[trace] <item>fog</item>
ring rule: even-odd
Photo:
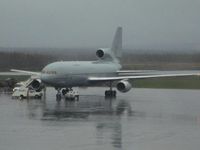
[[[0,0],[0,47],[21,47],[74,48],[88,48],[109,47],[111,44],[114,32],[118,26],[122,26],[124,31],[123,36],[123,44],[124,48],[130,49],[134,48],[139,49],[157,49],[166,50],[170,49],[181,50],[193,50],[200,51],[200,21],[199,17],[200,11],[200,0],[114,0],[103,0],[99,1],[95,0],[30,0]]]

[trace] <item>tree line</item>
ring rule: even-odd
[[[54,53],[50,52],[46,53],[42,52],[18,52],[11,51],[7,52],[0,52],[0,71],[8,71],[13,68],[18,69],[33,70],[37,71],[40,70],[46,65],[52,62],[62,60],[76,60],[74,61],[83,60],[95,60],[95,53],[91,52],[87,53],[83,51],[79,51],[71,52],[69,51],[64,53],[62,52],[56,53],[55,51]],[[199,69],[200,67],[200,53],[192,53],[188,54],[180,53],[140,53],[126,52],[123,56],[121,62],[122,60],[122,63],[126,69],[159,69],[165,67],[173,68],[180,67],[181,65],[182,68],[187,67],[187,69],[195,69],[193,68]]]

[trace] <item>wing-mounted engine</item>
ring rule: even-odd
[[[28,86],[29,88],[34,90],[37,91],[41,91],[44,87],[44,85],[40,79],[33,79],[32,82],[30,82]]]
[[[107,49],[99,49],[96,51],[96,55],[99,59],[104,60],[108,59],[106,60],[108,60],[113,58],[113,54],[112,54],[111,50]]]
[[[122,80],[118,82],[116,86],[118,90],[119,91],[124,93],[129,91],[132,87],[132,85],[126,80]]]

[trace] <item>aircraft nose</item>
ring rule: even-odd
[[[41,77],[41,79],[44,83],[47,79],[47,75],[46,77],[45,73],[42,72]]]
[[[47,66],[43,68],[41,74],[41,80],[44,82],[48,80],[48,75],[46,69],[47,71]]]
[[[53,80],[56,74],[56,71],[53,69],[52,64],[50,64],[46,66],[42,69],[41,78],[41,80],[44,82],[48,82],[52,80],[52,78]]]

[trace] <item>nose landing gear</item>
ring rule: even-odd
[[[62,97],[60,90],[62,89],[58,88],[55,90],[57,90],[56,99],[56,101],[60,102]]]

